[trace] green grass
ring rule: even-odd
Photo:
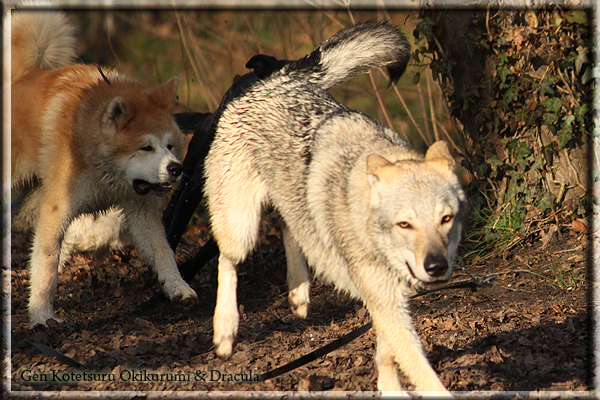
[[[587,265],[585,264],[573,268],[573,266],[563,260],[562,262],[553,263],[547,266],[553,276],[547,277],[546,276],[548,283],[561,289],[571,289],[588,285],[587,270]]]

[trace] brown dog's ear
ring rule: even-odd
[[[177,77],[173,77],[168,81],[162,84],[153,90],[146,93],[151,102],[158,106],[162,108],[169,108],[173,106],[177,98],[177,93],[179,84],[179,80]]]
[[[103,117],[103,124],[105,125],[109,124],[114,125],[117,130],[122,130],[133,117],[135,112],[133,104],[126,99],[120,96],[117,96],[110,101],[106,109],[106,111]]]
[[[425,161],[429,163],[433,166],[438,166],[446,170],[446,171],[453,172],[455,167],[455,161],[450,152],[447,143],[444,141],[437,141],[430,146],[427,151],[425,155]]]

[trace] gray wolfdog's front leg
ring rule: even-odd
[[[161,211],[159,199],[157,197],[154,205],[145,203],[134,205],[123,206],[124,217],[134,246],[138,251],[143,260],[149,264],[157,274],[163,290],[170,300],[179,302],[185,306],[189,306],[197,303],[197,294],[182,278],[178,270],[174,254],[167,241],[165,231],[160,219]]]
[[[377,335],[376,360],[378,374],[377,385],[379,391],[390,391],[399,392],[403,391],[398,375],[393,353],[387,344],[380,335]]]
[[[438,396],[451,396],[429,363],[423,351],[420,340],[413,327],[407,310],[394,310],[394,306],[390,304],[387,310],[378,307],[374,310],[370,309],[374,327],[377,333],[379,345],[376,358],[378,370],[380,374],[378,385],[379,390],[386,391],[397,391],[400,387],[397,377],[394,382],[390,370],[391,361],[392,357],[415,386],[416,391],[435,391]]]
[[[451,396],[431,366],[422,348],[421,342],[412,323],[408,308],[408,298],[404,295],[397,278],[381,268],[367,264],[351,270],[352,277],[369,312],[378,338],[378,345],[376,359],[379,374],[378,389],[384,391],[397,391],[401,388],[397,376],[392,371],[393,359],[402,371],[414,385],[416,391],[436,392],[435,395],[444,396]]]

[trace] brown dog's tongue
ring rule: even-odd
[[[142,180],[134,180],[133,185],[134,190],[139,194],[146,194],[151,190],[153,185],[146,181]]]

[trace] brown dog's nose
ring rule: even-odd
[[[180,176],[183,168],[181,163],[172,161],[174,162],[169,163],[167,167],[167,170],[171,176],[176,177]]]

